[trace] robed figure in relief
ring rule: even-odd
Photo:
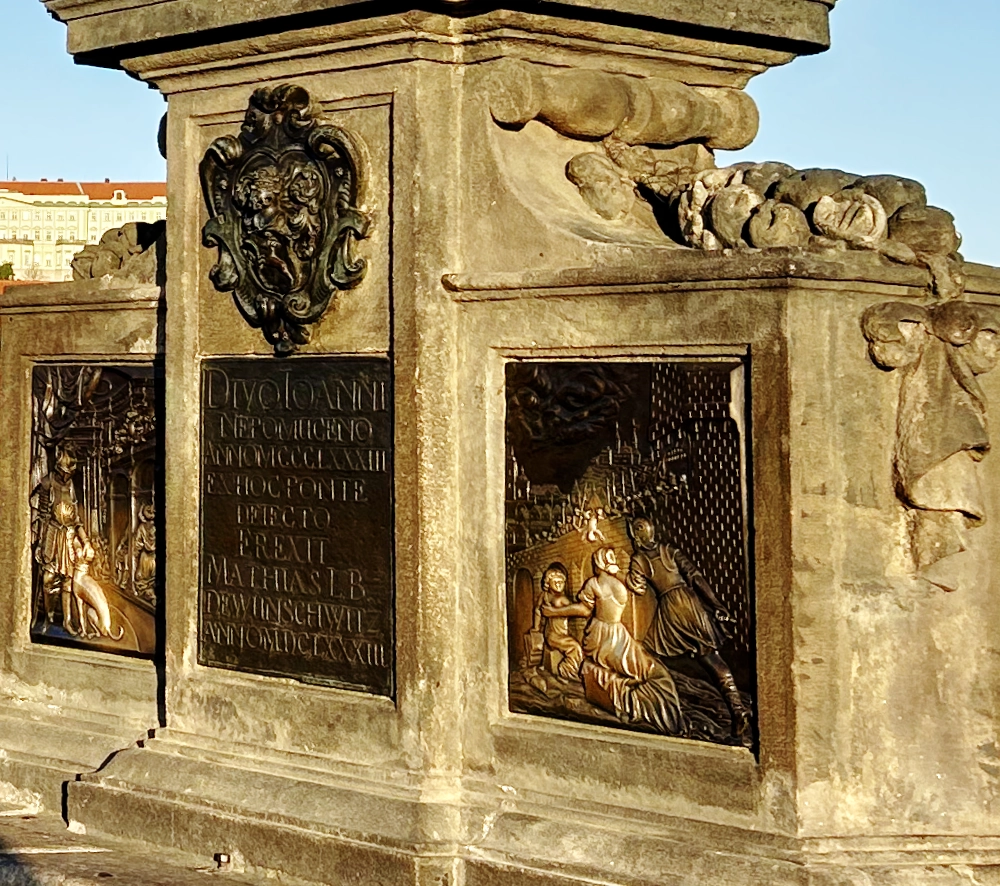
[[[686,731],[677,690],[669,671],[638,644],[622,621],[629,597],[629,590],[618,577],[619,569],[614,547],[604,545],[594,553],[592,559],[594,574],[584,584],[577,596],[577,602],[559,606],[543,605],[541,611],[545,618],[588,617],[582,645],[585,658],[579,671],[588,701],[616,715],[622,722],[632,725],[644,725],[664,734],[677,735]]]

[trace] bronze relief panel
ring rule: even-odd
[[[745,366],[741,358],[721,357],[640,362],[511,362],[506,370],[506,534],[509,677],[509,703],[512,711],[748,747],[754,746],[755,645],[747,533]]]
[[[151,656],[157,651],[158,533],[162,453],[156,427],[156,409],[161,377],[151,364],[52,363],[32,368],[31,542],[33,558],[31,638],[36,642],[75,646],[128,655]]]

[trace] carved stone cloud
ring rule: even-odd
[[[666,78],[634,77],[599,70],[554,68],[510,59],[493,63],[485,99],[497,125],[516,130],[536,120],[565,137],[590,144],[565,165],[565,177],[577,187],[582,201],[581,210],[620,224],[624,243],[626,230],[638,217],[633,207],[649,202],[668,242],[703,250],[793,248],[870,250],[896,262],[928,269],[934,293],[942,299],[957,298],[965,289],[953,216],[941,208],[928,206],[922,184],[893,175],[860,176],[837,169],[796,169],[780,162],[744,163],[718,169],[714,151],[745,148],[757,134],[758,116],[753,100],[739,89],[690,85]]]

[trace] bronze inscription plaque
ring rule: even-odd
[[[199,603],[199,660],[202,664],[278,676],[392,696],[394,683],[394,612],[392,451],[393,431],[390,363],[382,358],[301,358],[278,361],[270,359],[221,359],[205,361],[202,368],[201,475],[202,528]]]

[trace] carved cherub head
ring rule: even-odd
[[[579,189],[581,196],[588,205],[603,218],[611,220],[621,219],[631,210],[636,198],[633,183],[625,179],[609,158],[604,155],[593,152],[578,155],[570,160],[566,168],[566,176]]]

